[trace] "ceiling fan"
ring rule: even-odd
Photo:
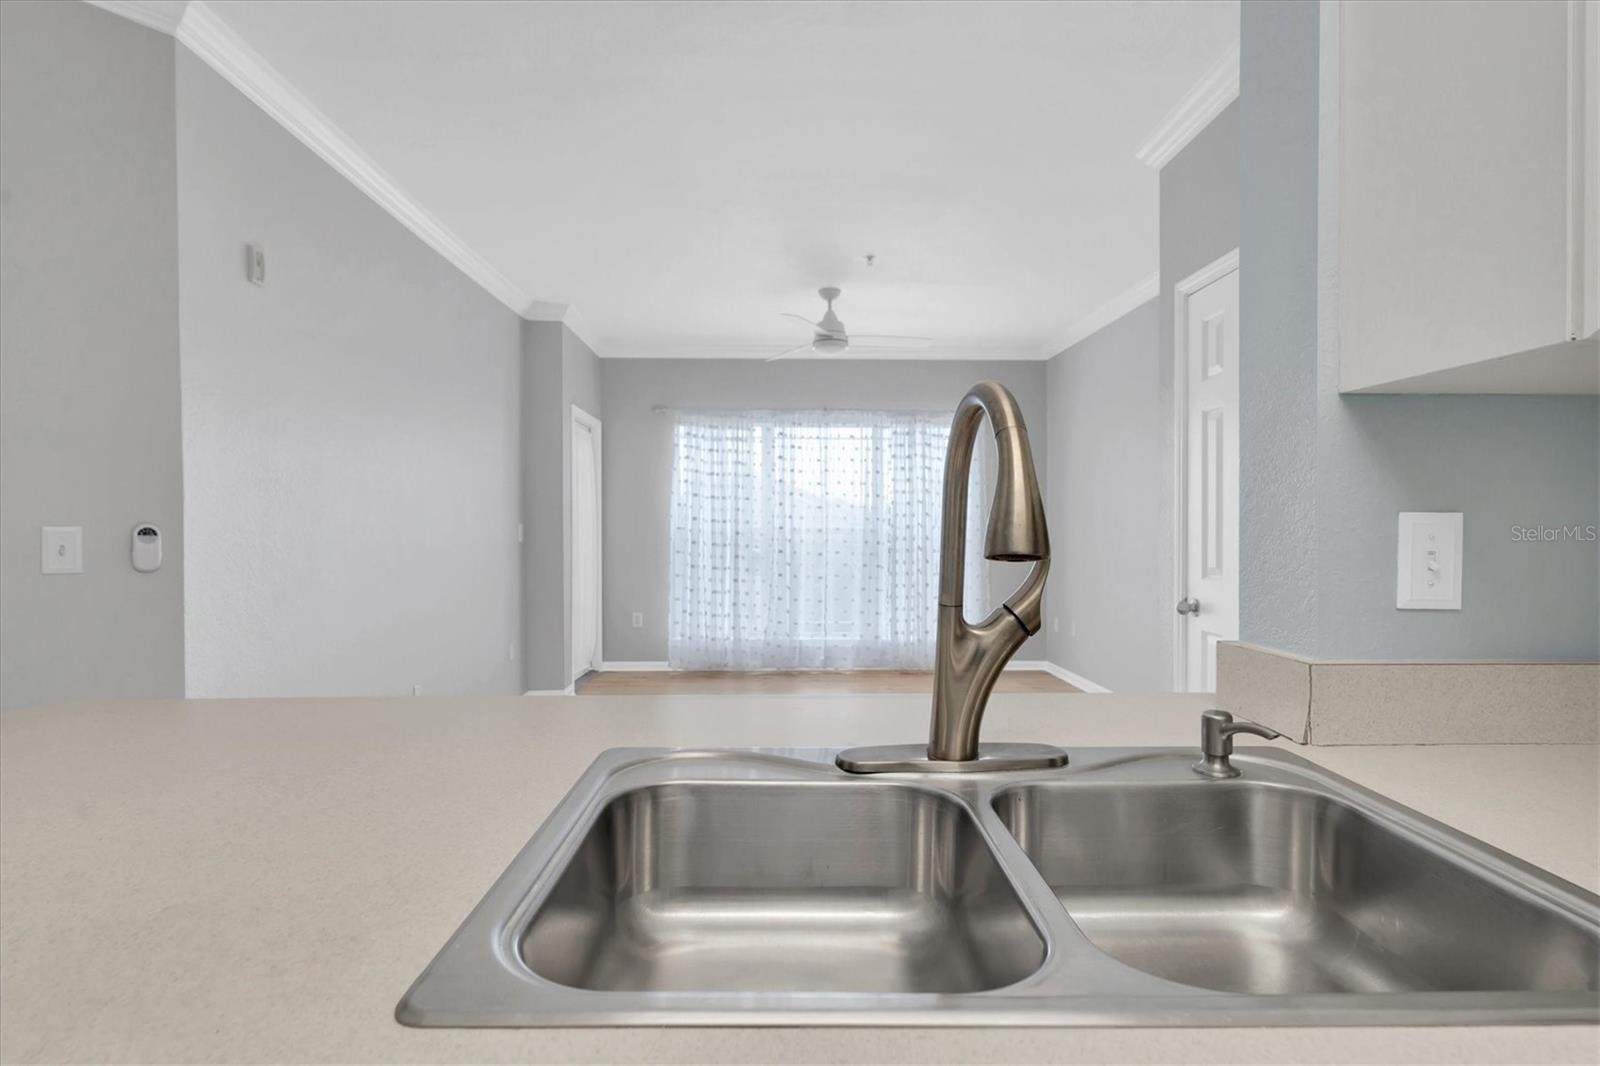
[[[891,335],[857,335],[852,338],[833,309],[833,302],[841,296],[841,289],[832,286],[819,289],[818,293],[827,303],[826,313],[816,323],[799,314],[783,313],[782,317],[791,318],[803,323],[814,332],[811,340],[769,357],[766,361],[774,361],[808,349],[823,357],[837,357],[852,349],[859,351],[891,351],[924,349],[933,343],[929,338]]]

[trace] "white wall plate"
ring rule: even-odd
[[[1463,513],[1403,512],[1399,514],[1396,605],[1398,609],[1420,610],[1460,610],[1462,605]]]
[[[41,573],[49,575],[83,573],[82,536],[82,526],[43,526],[41,534]]]

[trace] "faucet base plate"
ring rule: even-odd
[[[1031,743],[980,744],[978,758],[964,761],[933,760],[928,757],[927,745],[907,744],[855,747],[840,752],[835,760],[840,769],[852,773],[947,773],[998,772],[1045,769],[1059,767],[1068,764],[1068,752],[1050,745]]]

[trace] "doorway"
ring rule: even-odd
[[[571,441],[571,606],[570,629],[572,636],[571,680],[575,680],[591,670],[599,670],[602,661],[601,472],[601,422],[574,404],[572,408]]]
[[[1177,284],[1174,295],[1174,380],[1176,443],[1174,685],[1180,691],[1215,692],[1217,643],[1239,637],[1239,253],[1236,249]]]

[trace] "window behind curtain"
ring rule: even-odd
[[[686,669],[930,669],[935,638],[943,468],[951,412],[754,411],[750,412],[679,412],[675,426],[672,480],[669,657],[672,667]],[[986,566],[981,558],[983,491],[969,490],[966,602],[986,602]]]

